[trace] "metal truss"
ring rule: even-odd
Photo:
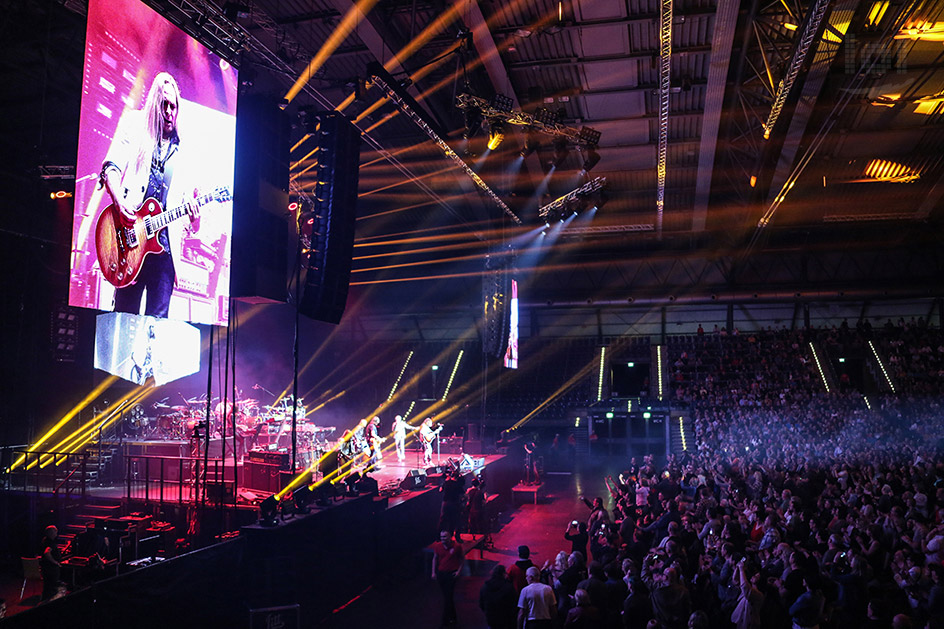
[[[75,166],[71,165],[41,165],[38,167],[41,179],[46,180],[75,180]]]
[[[473,110],[479,111],[486,120],[493,121],[500,121],[510,124],[532,128],[545,134],[564,138],[576,145],[587,148],[598,146],[600,133],[585,127],[581,130],[577,130],[561,123],[549,120],[517,110],[506,111],[498,108],[488,101],[470,94],[464,93],[457,96],[456,101],[456,106],[464,111]]]
[[[662,233],[667,160],[669,98],[671,86],[671,52],[673,0],[661,0],[660,23],[659,33],[660,39],[659,110],[659,130],[657,156],[657,185],[656,202],[657,216],[656,229],[657,233],[660,237]]]
[[[745,205],[751,202],[758,175],[760,160],[765,147],[764,130],[772,111],[783,76],[777,75],[781,68],[789,68],[800,30],[797,26],[805,21],[804,16],[810,12],[801,5],[776,1],[765,2],[758,0],[755,10],[746,16],[747,23],[740,25],[745,31],[745,47],[741,50],[739,63],[741,70],[733,99],[726,106],[727,138],[721,145],[727,147],[715,172],[727,179],[725,187],[737,195]]]
[[[557,218],[561,215],[566,213],[577,203],[582,199],[602,189],[606,183],[606,177],[597,177],[580,187],[562,196],[539,209],[538,213],[541,218],[545,220]]]
[[[764,128],[764,138],[768,139],[781,112],[784,104],[806,59],[812,44],[819,33],[821,24],[831,0],[816,0],[810,10],[805,23],[802,34],[797,41],[791,61],[785,74],[780,83]]]
[[[577,227],[567,226],[561,233],[562,238],[573,235],[601,234],[616,233],[625,233],[648,232],[654,231],[655,227],[652,223],[642,223],[638,224],[633,224],[602,226],[595,226]]]
[[[371,78],[372,83],[384,92],[385,96],[395,104],[398,108],[416,124],[441,148],[445,155],[460,167],[497,206],[517,224],[522,224],[521,220],[481,178],[425,121],[401,96],[396,89],[375,73]]]
[[[218,55],[234,66],[239,67],[239,53],[245,49],[250,36],[246,30],[223,15],[222,9],[213,3],[200,0],[145,0],[146,4],[205,45]],[[253,14],[254,21],[257,16]]]

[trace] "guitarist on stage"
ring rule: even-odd
[[[161,72],[155,76],[142,110],[129,114],[130,120],[122,120],[111,149],[102,167],[99,182],[106,189],[116,208],[120,209],[121,220],[129,225],[133,224],[137,210],[146,199],[153,198],[166,208],[180,144],[177,128],[177,119],[180,95],[176,80],[169,73]],[[166,318],[176,277],[168,230],[164,227],[157,235],[158,241],[165,251],[159,254],[146,256],[136,281],[128,286],[116,289],[114,311],[139,314],[142,294],[147,289],[145,314]],[[197,204],[188,204],[187,211],[190,217],[192,232],[199,227]]]
[[[428,417],[423,422],[420,428],[420,437],[424,450],[424,466],[430,466],[432,463],[432,444],[442,427],[433,428],[433,419]]]

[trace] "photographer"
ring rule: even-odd
[[[681,582],[679,566],[673,564],[669,565],[660,551],[654,551],[646,557],[643,563],[641,578],[650,590],[652,606],[655,617],[667,629],[682,629],[686,627],[688,619],[691,613],[691,598],[687,587]]]
[[[565,532],[564,538],[571,542],[571,553],[576,552],[581,552],[586,558],[589,539],[586,523],[574,520],[569,523]]]

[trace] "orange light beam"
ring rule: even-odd
[[[401,180],[391,184],[372,190],[364,192],[358,194],[358,198],[369,196],[377,193],[426,179],[451,171],[452,167],[450,166],[416,177],[405,180]]]
[[[328,59],[366,16],[376,4],[378,0],[359,0],[356,4],[350,8],[341,21],[316,54],[294,84],[285,95],[285,99],[290,102],[298,95],[311,78],[324,64]]]
[[[83,410],[106,389],[119,378],[113,375],[109,375],[84,398],[71,409],[51,428],[45,433],[33,444],[26,451],[33,452],[49,439],[53,437],[61,428]],[[10,470],[16,469],[26,459],[26,454],[21,454],[19,459],[12,464]]]

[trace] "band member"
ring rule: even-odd
[[[420,429],[420,436],[424,451],[424,465],[429,467],[432,463],[432,444],[442,427],[433,428],[433,419],[428,417],[423,422]]]
[[[524,445],[525,457],[525,485],[540,485],[541,481],[537,465],[537,445],[533,438],[526,441]]]
[[[380,416],[375,416],[371,421],[368,428],[368,432],[369,444],[372,451],[372,455],[370,461],[375,467],[379,467],[379,465],[382,460],[382,454],[381,445],[384,439],[379,435],[379,428],[381,421]]]
[[[99,184],[104,187],[121,216],[121,220],[128,225],[134,225],[136,211],[146,199],[153,198],[166,208],[180,145],[177,122],[180,93],[176,80],[169,73],[161,72],[155,76],[147,96],[144,108],[122,120],[111,148],[102,166]],[[145,314],[167,318],[171,295],[176,279],[171,241],[178,257],[181,235],[171,239],[165,226],[156,236],[164,252],[145,256],[135,284],[115,290],[115,311],[139,314],[142,294],[147,292]],[[189,203],[186,208],[191,220],[190,231],[196,231],[199,225],[197,204]],[[178,193],[175,200],[185,201],[183,195]]]
[[[392,431],[394,435],[395,447],[398,460],[401,462],[405,460],[405,442],[407,429],[411,426],[403,419],[401,415],[397,415],[392,426]]]
[[[363,458],[365,462],[371,458],[371,449],[369,439],[368,424],[368,420],[362,419],[357,425],[353,432],[353,438],[355,445],[355,451],[363,455]]]
[[[350,461],[353,459],[357,452],[353,438],[353,434],[351,430],[345,430],[342,434],[338,448],[339,455],[344,460],[338,462],[340,463]]]

